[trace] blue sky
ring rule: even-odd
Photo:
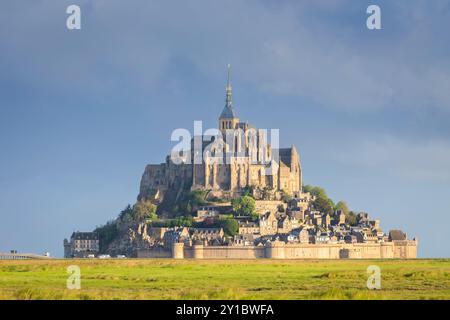
[[[49,252],[62,256],[62,240],[76,230],[90,230],[112,218],[138,195],[140,177],[146,164],[161,162],[174,144],[169,139],[174,128],[193,128],[193,120],[203,120],[206,128],[215,126],[225,100],[226,63],[232,63],[233,100],[238,116],[262,128],[280,128],[281,145],[296,145],[301,155],[305,183],[323,186],[335,201],[345,200],[353,210],[363,210],[382,220],[383,229],[400,228],[419,239],[419,256],[424,257],[449,257],[450,195],[450,57],[450,1],[222,1],[145,1],[83,0],[61,1],[42,0],[38,1],[2,1],[0,19],[0,251],[15,249],[24,252]],[[66,30],[66,9],[69,4],[79,4],[82,11],[82,31]],[[366,28],[366,9],[369,4],[379,4],[382,14],[382,30],[370,31]]]

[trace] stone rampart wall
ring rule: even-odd
[[[201,245],[185,246],[181,243],[176,243],[171,250],[166,250],[162,248],[153,249],[137,250],[137,258],[170,258],[181,259],[185,258],[198,259],[257,259],[261,258],[278,259],[390,259],[394,258],[401,259],[411,259],[417,257],[417,243],[414,241],[392,241],[394,242],[378,243],[333,244],[287,244],[283,242],[274,242],[265,246],[205,246]]]

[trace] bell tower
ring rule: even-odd
[[[224,135],[227,129],[236,129],[236,127],[239,122],[239,120],[235,113],[232,102],[232,91],[230,81],[230,74],[231,66],[229,63],[227,66],[227,75],[226,98],[226,103],[221,114],[219,118],[219,129]]]

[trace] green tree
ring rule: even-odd
[[[314,196],[318,198],[320,197],[323,198],[328,199],[327,193],[326,193],[324,189],[318,186],[316,186],[312,188],[311,193]]]
[[[173,222],[173,226],[190,227],[192,226],[193,222],[193,218],[190,216],[178,216]]]
[[[243,188],[243,194],[241,195],[245,196],[249,196],[253,198],[254,187],[252,186],[247,186]]]
[[[349,211],[347,215],[346,216],[346,223],[350,225],[351,226],[356,226],[357,224],[357,216],[353,211]]]
[[[208,203],[205,198],[207,193],[205,191],[201,190],[196,190],[188,193],[187,197],[190,203],[194,206],[200,206],[208,204]]]
[[[324,197],[319,197],[315,199],[313,203],[313,207],[317,210],[325,214],[333,215],[333,207],[328,198]]]
[[[149,219],[153,220],[158,218],[157,217],[156,212],[157,207],[151,201],[147,200],[142,200],[138,202],[133,206],[133,220],[136,221],[143,221]]]
[[[231,218],[226,218],[228,219],[220,219],[217,224],[219,228],[220,227],[223,228],[225,234],[229,236],[233,236],[237,234],[239,229],[239,227],[238,223],[235,219]]]
[[[340,201],[335,205],[334,209],[338,211],[342,211],[346,216],[348,215],[350,210],[349,209],[345,201]]]
[[[209,202],[205,199],[207,194],[205,191],[201,190],[193,190],[195,191],[185,192],[179,201],[172,206],[172,211],[185,214],[188,213],[193,213],[195,207],[207,205]]]
[[[118,236],[118,232],[117,223],[114,221],[110,221],[105,224],[105,225],[97,227],[94,231],[94,232],[98,234],[99,240],[99,249],[101,253],[104,253],[107,249],[110,243]]]
[[[255,213],[256,209],[255,199],[249,196],[242,196],[242,197],[234,199],[231,201],[233,208],[233,210],[237,215],[242,216],[254,216],[256,212]]]
[[[329,203],[330,203],[331,209],[332,207],[332,213],[334,211],[335,205],[334,201],[330,198],[327,198]]]
[[[127,207],[120,212],[118,218],[118,222],[121,223],[127,223],[132,221],[133,219],[133,210],[130,204],[128,204]]]

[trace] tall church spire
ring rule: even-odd
[[[226,103],[224,108],[220,116],[220,119],[237,119],[237,117],[234,110],[232,102],[232,92],[230,80],[231,66],[229,63],[227,66],[227,75],[226,96]]]

